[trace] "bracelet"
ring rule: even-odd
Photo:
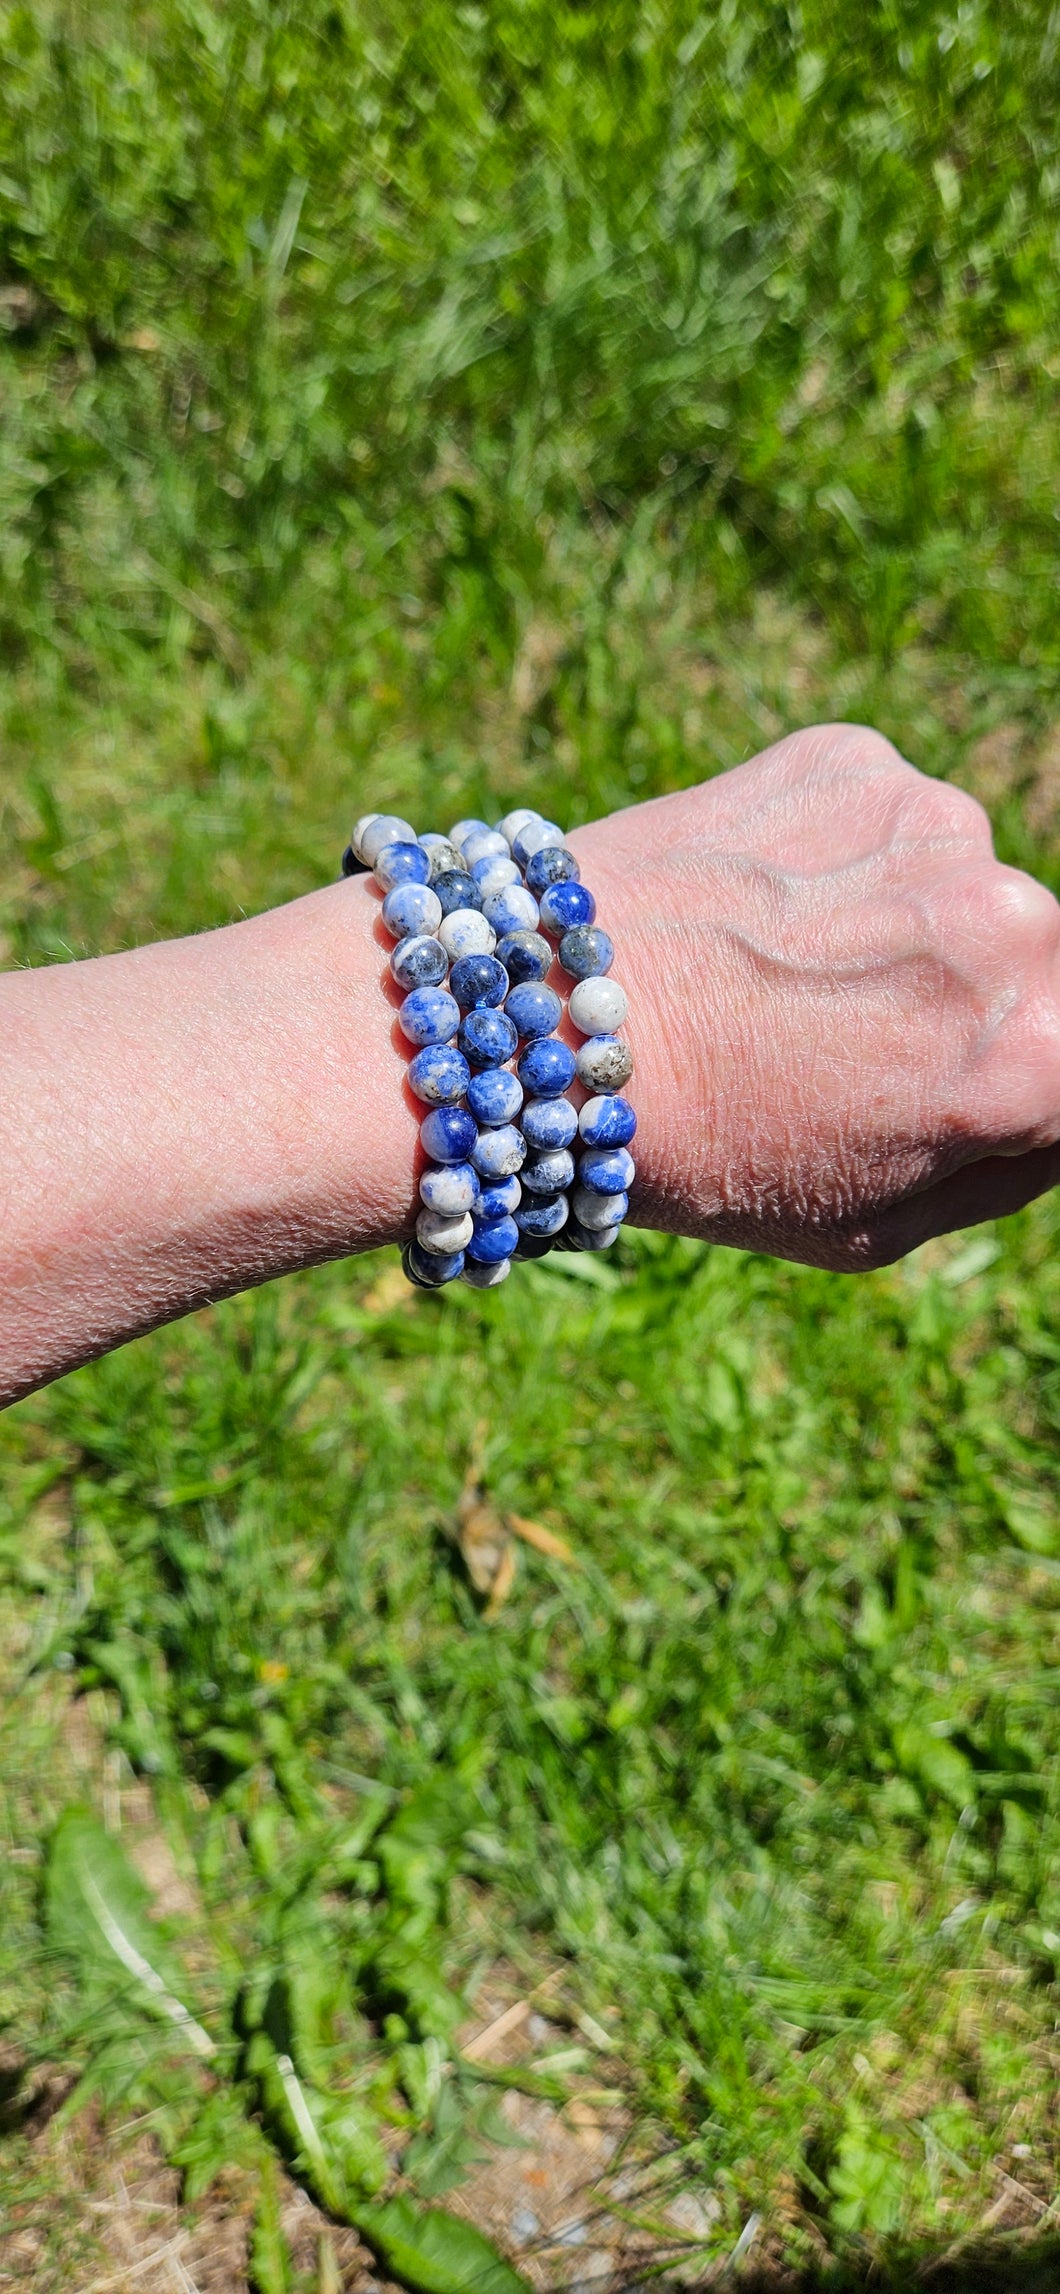
[[[382,921],[395,942],[389,970],[405,994],[397,1018],[414,1051],[407,1073],[410,1089],[426,1109],[419,1131],[429,1165],[422,1175],[416,1234],[401,1253],[404,1272],[416,1287],[435,1289],[459,1277],[477,1289],[493,1288],[508,1277],[513,1257],[538,1258],[554,1247],[595,1251],[613,1245],[625,1214],[635,1167],[628,1148],[636,1129],[636,1113],[620,1092],[632,1073],[632,1056],[619,1032],[628,1013],[626,991],[610,977],[613,943],[596,921],[596,904],[557,825],[525,807],[508,813],[495,829],[481,819],[461,819],[446,836],[417,832],[398,815],[366,814],[356,823],[342,862],[344,876],[371,870],[383,894]],[[583,1040],[575,1055],[557,1033],[564,1002],[546,980],[555,960],[571,981],[567,1013]],[[575,1082],[591,1093],[578,1110],[567,1095]]]

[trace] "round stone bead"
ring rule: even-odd
[[[517,864],[509,857],[491,855],[476,862],[471,872],[476,883],[483,901],[521,881]]]
[[[576,1062],[578,1077],[593,1093],[618,1093],[633,1073],[633,1061],[627,1044],[617,1036],[607,1034],[588,1038],[579,1048]]]
[[[510,858],[507,841],[499,831],[487,828],[472,832],[463,839],[461,848],[465,867],[473,871],[475,864],[491,857]]]
[[[419,1185],[420,1200],[428,1210],[449,1217],[458,1217],[470,1211],[479,1201],[481,1191],[479,1177],[468,1162],[459,1162],[430,1168],[423,1173]]]
[[[472,1068],[499,1068],[514,1055],[518,1039],[516,1027],[505,1011],[484,1007],[468,1011],[460,1025],[458,1040],[460,1049]]]
[[[511,1269],[511,1258],[504,1258],[495,1262],[479,1262],[471,1258],[466,1258],[462,1278],[466,1284],[477,1289],[484,1290],[499,1286],[509,1276]]]
[[[533,820],[526,824],[516,835],[512,843],[512,856],[524,871],[533,854],[547,846],[563,847],[564,840],[562,832],[557,825],[535,816]]]
[[[536,1039],[527,1045],[518,1063],[517,1074],[526,1092],[534,1097],[549,1098],[566,1091],[575,1074],[575,1057],[564,1042],[554,1036]]]
[[[475,834],[491,833],[491,824],[479,818],[469,816],[458,821],[448,832],[450,841],[461,850],[468,838]]]
[[[461,1020],[460,1009],[455,999],[440,987],[420,987],[406,996],[398,1012],[398,1024],[409,1041],[422,1046],[434,1046],[448,1043],[457,1032]]]
[[[528,930],[521,930],[502,936],[498,943],[497,952],[498,960],[503,963],[513,983],[544,979],[553,962],[553,952],[548,942],[540,933]]]
[[[464,1271],[465,1257],[463,1252],[445,1255],[425,1250],[415,1239],[404,1247],[401,1261],[406,1277],[418,1287],[426,1289],[438,1288],[457,1277]]]
[[[472,955],[460,959],[454,964],[449,984],[452,993],[463,1011],[487,1007],[498,1007],[503,1003],[508,991],[508,975],[502,964],[493,955]]]
[[[469,1159],[478,1137],[478,1130],[474,1118],[466,1109],[450,1105],[438,1105],[421,1123],[419,1137],[425,1153],[436,1163],[448,1165],[461,1164]]]
[[[569,975],[577,980],[608,973],[614,958],[613,942],[602,928],[589,924],[575,926],[564,932],[560,941],[558,953],[561,966]]]
[[[355,848],[367,867],[374,868],[379,852],[388,844],[397,842],[415,844],[417,840],[414,828],[399,816],[375,814],[355,842]]]
[[[578,1128],[585,1145],[591,1148],[610,1148],[626,1146],[636,1133],[637,1121],[635,1113],[629,1102],[618,1096],[608,1095],[592,1097],[582,1108],[578,1120]]]
[[[496,944],[496,935],[492,926],[479,910],[469,906],[457,908],[445,914],[437,930],[437,936],[454,962],[467,955],[492,953]]]
[[[425,1208],[419,1213],[416,1224],[416,1237],[425,1250],[447,1255],[452,1255],[465,1249],[473,1234],[473,1223],[471,1213],[452,1215]]]
[[[440,986],[445,980],[448,970],[448,957],[438,940],[426,935],[412,934],[400,941],[390,957],[390,970],[396,982],[406,991]]]
[[[563,1095],[555,1098],[530,1101],[524,1107],[521,1122],[521,1129],[529,1147],[539,1151],[568,1147],[577,1134],[579,1117],[570,1102]]]
[[[410,882],[396,887],[387,894],[382,905],[382,920],[387,931],[399,940],[409,934],[434,933],[442,919],[442,907],[434,891],[426,885]]]
[[[441,1106],[453,1104],[465,1096],[470,1077],[468,1063],[450,1042],[425,1046],[410,1062],[407,1073],[410,1087],[417,1098],[430,1105]]]
[[[582,883],[565,881],[551,885],[542,894],[540,904],[540,921],[543,928],[554,936],[559,937],[578,927],[591,926],[596,915],[596,903],[591,891]]]
[[[431,884],[440,875],[447,872],[466,873],[460,851],[449,839],[429,832],[419,839],[428,855]]]
[[[476,1222],[472,1235],[466,1247],[467,1256],[478,1263],[495,1264],[501,1260],[510,1258],[518,1240],[518,1230],[514,1218],[506,1216],[496,1220]]]
[[[462,909],[478,909],[481,904],[478,888],[470,874],[461,868],[441,870],[432,880],[432,887],[441,904],[443,916]]]
[[[559,1148],[543,1151],[528,1159],[522,1170],[521,1183],[525,1191],[535,1195],[551,1194],[565,1190],[573,1184],[575,1176],[574,1160],[568,1149]]]
[[[539,900],[548,887],[566,881],[578,882],[580,875],[580,867],[574,855],[561,845],[544,847],[531,855],[526,865],[526,884]]]
[[[516,1174],[521,1171],[526,1155],[526,1145],[520,1131],[510,1124],[480,1131],[469,1157],[481,1178],[489,1182]]]
[[[595,1193],[612,1195],[628,1190],[635,1176],[636,1166],[627,1149],[621,1147],[614,1149],[589,1150],[581,1155],[578,1168],[579,1184]]]
[[[516,1076],[504,1067],[493,1067],[473,1073],[467,1089],[468,1106],[478,1122],[487,1127],[512,1124],[523,1104],[523,1089]]]
[[[358,818],[352,829],[350,837],[350,849],[363,865],[368,865],[363,861],[362,846],[362,840],[368,829],[379,816],[373,812],[368,812]]]
[[[617,1239],[620,1232],[620,1224],[614,1223],[599,1229],[588,1228],[572,1214],[564,1231],[563,1248],[582,1251],[596,1251],[611,1247]]]
[[[518,833],[531,822],[541,818],[532,808],[515,808],[506,814],[498,824],[499,831],[511,847]]]
[[[521,884],[513,884],[487,896],[483,903],[485,914],[499,936],[522,929],[533,930],[538,922],[538,905],[532,894]]]
[[[555,992],[540,982],[525,982],[512,987],[505,1001],[504,1010],[513,1023],[520,1038],[528,1041],[553,1033],[560,1023],[563,1008],[561,999]]]
[[[628,1209],[628,1193],[599,1194],[581,1184],[571,1189],[570,1200],[571,1212],[585,1227],[596,1230],[621,1223]]]
[[[625,991],[617,981],[600,975],[578,980],[570,995],[568,1008],[572,1022],[583,1035],[613,1033],[623,1025],[628,1013],[628,999]]]
[[[429,877],[429,858],[418,842],[396,842],[384,845],[378,853],[374,865],[374,875],[385,893],[400,884],[407,883],[427,884]]]
[[[567,1221],[569,1211],[568,1198],[564,1192],[553,1196],[541,1197],[524,1203],[515,1214],[516,1222],[521,1234],[539,1237],[551,1237],[559,1233]]]
[[[554,1237],[537,1235],[520,1230],[520,1237],[514,1256],[520,1260],[536,1260],[548,1255],[554,1246]]]
[[[476,1209],[476,1217],[483,1219],[492,1219],[514,1214],[520,1204],[522,1193],[520,1178],[513,1176],[482,1186]]]
[[[347,845],[342,854],[341,871],[343,878],[348,878],[366,872],[366,865],[358,857],[351,845]]]

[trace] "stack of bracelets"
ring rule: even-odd
[[[636,1168],[628,1149],[637,1118],[620,1091],[632,1073],[632,1056],[618,1033],[628,1012],[626,992],[610,976],[612,941],[595,922],[596,906],[558,827],[527,808],[508,813],[495,829],[477,819],[460,820],[447,835],[417,834],[404,819],[368,813],[358,821],[342,862],[344,876],[370,870],[383,891],[382,920],[395,942],[389,968],[404,994],[398,1023],[415,1050],[407,1072],[411,1090],[427,1109],[419,1133],[429,1162],[418,1187],[423,1207],[401,1261],[416,1286],[433,1290],[458,1277],[482,1290],[505,1280],[513,1257],[538,1258],[554,1247],[599,1251],[616,1241]],[[572,983],[566,1010],[583,1040],[576,1055],[557,1034],[564,1003],[545,981],[555,958]],[[577,1079],[592,1094],[578,1110],[566,1094]]]

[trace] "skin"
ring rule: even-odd
[[[845,725],[810,728],[706,785],[610,816],[570,837],[618,952],[615,971],[629,990],[639,1171],[630,1214],[636,1221],[849,1272],[888,1263],[930,1236],[1017,1208],[1060,1178],[1060,907],[1038,883],[994,860],[987,815],[964,793],[919,775],[875,732]],[[421,1109],[396,1074],[407,1056],[374,884],[359,877],[212,934],[0,979],[0,1396],[6,1402],[158,1323],[292,1269],[406,1237],[416,1217]]]

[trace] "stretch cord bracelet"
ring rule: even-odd
[[[495,829],[475,818],[458,822],[447,836],[417,833],[399,816],[366,814],[357,823],[342,862],[344,875],[371,869],[383,895],[382,921],[395,940],[390,970],[405,994],[398,1023],[416,1049],[408,1070],[409,1087],[426,1107],[420,1138],[430,1162],[420,1181],[421,1211],[401,1263],[416,1286],[436,1289],[459,1276],[478,1289],[506,1280],[513,1256],[538,1258],[554,1246],[600,1250],[616,1240],[635,1167],[627,1148],[637,1126],[634,1111],[620,1095],[633,1063],[619,1031],[627,1012],[626,992],[609,977],[613,943],[595,923],[595,903],[557,826],[526,808],[508,814]],[[553,940],[560,969],[574,981],[567,1010],[583,1041],[576,1056],[556,1033],[564,1005],[545,979],[553,964]],[[579,1113],[566,1094],[576,1079],[593,1094]]]

